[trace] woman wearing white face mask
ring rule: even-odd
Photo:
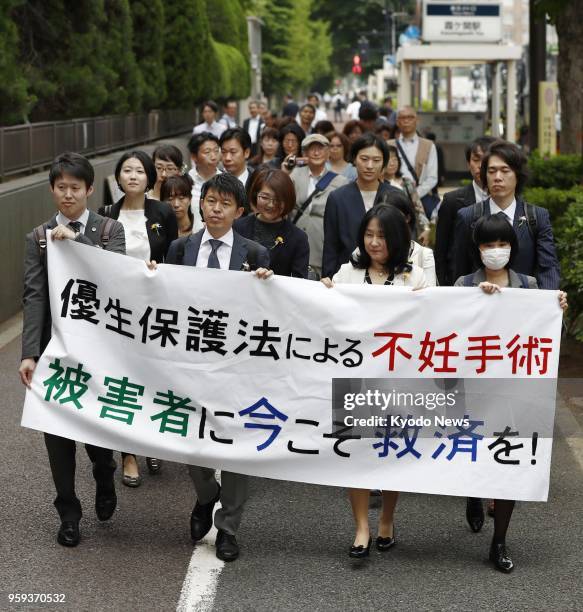
[[[474,273],[458,278],[454,285],[458,287],[480,287],[487,295],[499,292],[505,288],[538,289],[536,278],[515,272],[511,267],[513,261],[518,251],[518,242],[515,232],[503,212],[487,217],[482,217],[476,224],[473,235],[476,259],[481,260],[481,267]],[[496,499],[494,503],[494,534],[490,550],[490,559],[498,570],[507,573],[513,570],[514,565],[506,550],[505,543],[506,534],[515,504],[514,500],[504,500]],[[564,311],[567,307],[567,294],[559,291],[559,305]],[[481,504],[480,499],[471,499],[468,501]]]

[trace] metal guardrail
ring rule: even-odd
[[[87,156],[104,153],[118,149],[183,133],[191,130],[196,121],[196,111],[174,110],[165,110],[139,114],[102,116],[54,122],[46,122],[0,127],[0,180],[8,176],[38,169],[50,164],[55,157],[64,151],[71,150]]]

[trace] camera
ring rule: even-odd
[[[296,165],[296,156],[293,155],[289,157],[289,158],[286,162],[286,167],[288,170],[292,170]]]

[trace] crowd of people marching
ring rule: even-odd
[[[222,112],[213,100],[202,104],[202,120],[188,141],[189,160],[173,145],[161,144],[149,155],[139,150],[127,151],[118,160],[114,176],[124,196],[115,203],[101,207],[98,215],[86,208],[95,177],[90,163],[80,155],[66,152],[54,161],[48,177],[58,213],[44,225],[56,240],[68,239],[104,248],[146,261],[151,268],[161,262],[241,271],[244,261],[261,279],[276,274],[320,281],[332,289],[337,282],[421,288],[433,286],[480,287],[486,294],[501,291],[504,287],[559,289],[559,267],[547,210],[527,204],[521,197],[526,178],[527,158],[515,144],[485,136],[468,143],[466,155],[471,182],[467,186],[448,192],[441,202],[436,190],[441,175],[438,151],[433,140],[419,136],[416,111],[408,106],[395,111],[387,98],[381,109],[367,100],[355,100],[350,107],[351,117],[339,131],[320,107],[319,96],[312,94],[303,105],[287,98],[280,117],[259,100],[249,103],[249,116],[239,127],[237,101],[228,100]],[[216,554],[221,560],[232,561],[240,555],[236,536],[247,495],[247,476],[223,472],[220,486],[212,469],[188,466],[197,496],[190,522],[192,542],[201,540],[215,523],[217,529]],[[50,313],[44,249],[38,228],[26,237],[23,350],[19,376],[30,387],[36,363],[50,339]],[[57,539],[64,546],[78,545],[81,506],[75,492],[75,442],[50,434],[44,434],[57,494],[55,502],[61,521]],[[116,506],[113,451],[87,445],[97,486],[95,506],[99,520],[110,519]],[[504,543],[514,504],[511,500],[492,500],[487,505],[495,523],[489,558],[498,570],[509,573],[514,566]],[[372,541],[368,520],[370,491],[355,488],[349,492],[355,523],[355,536],[348,555],[359,560],[369,555]],[[383,505],[374,546],[381,552],[389,551],[395,543],[394,516],[398,492],[378,491]],[[138,488],[142,480],[135,455],[122,453],[122,484]],[[468,498],[465,516],[473,532],[481,529],[485,521],[482,499]],[[160,472],[163,463],[154,457],[145,459],[150,474]],[[559,293],[560,307],[567,308],[566,294]],[[341,111],[332,99],[336,119]],[[218,500],[222,507],[212,514]]]

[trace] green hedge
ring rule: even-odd
[[[247,55],[247,24],[243,7],[249,6],[248,0],[184,0],[180,3],[155,0],[1,0],[0,23],[0,125],[91,116],[108,113],[120,114],[154,109],[189,108],[207,98],[247,97],[250,87],[250,71]]]
[[[583,158],[578,155],[558,155],[546,158],[541,156],[537,150],[530,154],[528,166],[529,168],[529,185],[533,187],[540,187],[562,189],[569,189],[575,185],[580,184],[583,180]]]
[[[565,189],[534,187],[525,188],[524,196],[525,200],[531,204],[546,208],[549,212],[551,222],[553,223],[562,216],[573,203],[577,201],[583,202],[583,186],[577,186],[570,189]]]
[[[554,232],[561,269],[562,288],[568,292],[569,308],[567,312],[568,332],[583,342],[583,196],[570,204],[563,216],[559,218],[554,227]]]

